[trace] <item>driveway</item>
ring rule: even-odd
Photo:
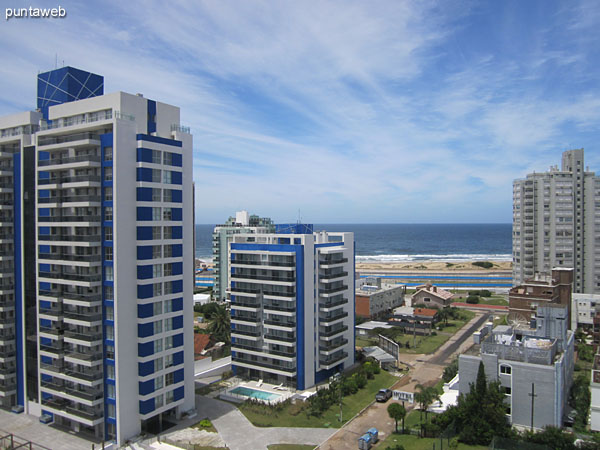
[[[281,427],[267,428],[255,427],[234,405],[218,400],[202,396],[196,396],[196,409],[198,413],[198,419],[208,417],[211,421],[230,450],[266,450],[268,445],[285,443],[290,444],[297,444],[318,445],[327,440],[337,430],[324,428],[289,428]]]

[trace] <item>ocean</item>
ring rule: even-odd
[[[511,261],[512,224],[315,224],[314,230],[339,231],[355,232],[356,261],[376,261],[397,262],[427,260],[435,260],[452,262],[470,260],[484,260]],[[196,257],[205,260],[212,259],[212,231],[215,225],[196,225]]]

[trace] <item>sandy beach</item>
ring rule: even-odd
[[[473,261],[448,262],[440,261],[422,261],[400,262],[383,262],[379,261],[369,262],[357,262],[355,265],[357,271],[364,272],[393,273],[404,272],[402,273],[438,272],[482,273],[511,272],[512,268],[512,262],[508,261],[496,261],[490,260],[489,262],[493,263],[493,267],[488,269],[473,265]]]

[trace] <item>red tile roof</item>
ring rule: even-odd
[[[196,355],[200,355],[201,353],[209,344],[211,336],[208,334],[194,333],[194,354]]]
[[[414,315],[417,316],[423,316],[434,317],[438,312],[437,310],[425,308],[415,308],[414,311]]]

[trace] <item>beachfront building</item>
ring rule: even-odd
[[[600,293],[600,243],[597,238],[600,228],[600,178],[584,166],[584,149],[565,151],[562,156],[562,167],[554,166],[547,172],[528,174],[525,179],[516,179],[513,184],[513,284],[518,285],[533,277],[536,272],[548,272],[555,267],[574,268],[574,279],[573,290],[577,293]]]
[[[436,286],[429,284],[424,284],[426,285],[417,286],[416,291],[413,295],[411,301],[411,305],[418,305],[422,304],[428,307],[435,307],[442,308],[451,304],[454,294]]]
[[[307,389],[354,364],[354,233],[340,233],[314,232],[311,224],[276,225],[276,233],[264,234],[235,234],[230,245],[230,261],[231,271],[228,290],[231,306],[232,368],[237,376],[291,386],[296,389]]]
[[[11,226],[14,235],[3,259],[2,285],[12,291],[2,291],[2,336],[14,340],[0,344],[2,361],[1,382],[3,405],[19,409],[77,432],[86,432],[119,445],[146,430],[157,430],[163,418],[177,417],[194,408],[192,297],[193,293],[192,136],[180,124],[178,107],[121,92],[103,95],[103,77],[69,67],[38,74],[38,112],[0,118],[1,161],[8,169],[2,185],[14,203],[11,208],[0,207],[6,239]]]
[[[226,300],[230,269],[228,252],[232,237],[236,234],[242,234],[273,233],[275,230],[275,226],[270,218],[262,218],[256,215],[251,215],[246,211],[237,211],[235,217],[229,217],[224,224],[215,226],[213,233],[213,274],[214,278],[213,291],[213,298],[220,301]]]
[[[561,305],[549,304],[537,307],[535,318],[532,323],[518,326],[498,326],[488,333],[466,353],[459,355],[459,392],[464,395],[469,392],[471,384],[475,384],[480,362],[484,365],[486,377],[491,381],[499,381],[505,395],[506,413],[511,424],[519,427],[540,429],[546,426],[562,427],[573,377],[574,363],[574,333],[568,329],[568,307]]]
[[[390,315],[394,308],[401,306],[404,302],[404,296],[406,292],[406,286],[398,284],[388,284],[382,283],[382,279],[378,277],[369,277],[357,280],[356,287],[356,316],[371,319],[386,317]]]
[[[562,305],[568,308],[569,316],[569,322],[568,326],[571,327],[572,288],[573,284],[573,270],[565,268],[554,268],[550,274],[537,273],[530,279],[525,280],[521,285],[511,288],[509,292],[509,312],[508,319],[512,321],[525,323],[535,316],[535,312],[537,307],[549,304],[557,304]]]

